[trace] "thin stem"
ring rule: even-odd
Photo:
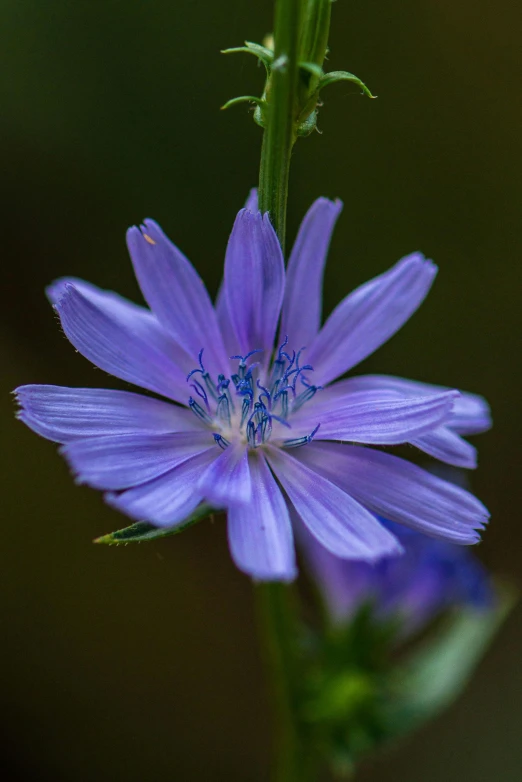
[[[296,133],[298,114],[297,98],[299,42],[300,38],[303,0],[276,0],[274,39],[274,59],[269,86],[266,97],[267,102],[265,116],[266,126],[262,144],[258,198],[260,211],[269,213],[284,252],[286,229],[286,213],[291,152],[297,137]]]
[[[296,623],[297,615],[292,587],[281,583],[266,583],[255,586],[259,624],[263,645],[263,656],[272,687],[272,694],[275,707],[275,759],[272,778],[273,782],[305,782],[309,777],[310,768],[306,762],[307,751],[302,743],[296,718],[296,684],[300,677],[299,654]]]

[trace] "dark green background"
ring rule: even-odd
[[[68,385],[118,385],[75,353],[63,336],[42,292],[46,283],[62,274],[77,275],[136,299],[139,295],[126,253],[123,234],[128,225],[153,215],[198,267],[215,293],[231,222],[256,178],[261,134],[244,106],[221,114],[218,107],[231,96],[261,91],[262,77],[253,57],[220,57],[218,49],[261,38],[271,27],[272,3],[204,0],[69,0],[4,0],[0,5],[0,138],[2,218],[2,515],[2,702],[5,779],[84,782],[251,781],[267,780],[269,715],[255,636],[250,583],[230,564],[223,522],[203,523],[181,536],[160,543],[117,549],[94,547],[91,538],[123,525],[124,519],[106,507],[96,492],[75,487],[55,448],[14,421],[9,389],[26,382],[47,382]],[[351,70],[366,81],[379,100],[364,100],[348,84],[329,87],[319,121],[322,132],[298,143],[293,162],[290,209],[290,236],[309,203],[320,194],[341,197],[346,205],[332,245],[326,288],[327,309],[356,284],[384,270],[408,251],[420,249],[439,262],[440,276],[427,302],[401,333],[361,367],[481,391],[494,405],[495,429],[480,438],[480,468],[472,485],[492,511],[492,524],[478,553],[493,570],[519,583],[522,541],[520,455],[521,434],[519,329],[521,268],[520,209],[520,11],[506,0],[338,0],[333,7],[330,67]],[[358,779],[409,782],[518,782],[522,776],[521,610],[511,617],[464,697],[448,714],[403,746],[365,768]]]

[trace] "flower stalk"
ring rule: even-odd
[[[275,7],[274,52],[270,81],[267,87],[265,114],[265,127],[262,145],[258,194],[260,211],[269,213],[284,252],[286,228],[286,214],[291,154],[297,135],[298,107],[297,99],[299,68],[299,45],[301,37],[301,24],[303,16],[303,0],[277,0]]]

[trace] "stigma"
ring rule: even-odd
[[[264,445],[270,441],[285,448],[294,448],[310,443],[319,428],[319,422],[309,435],[291,438],[291,416],[302,408],[322,388],[310,382],[308,374],[314,371],[311,365],[302,362],[303,347],[297,352],[288,350],[288,337],[285,338],[268,367],[255,358],[264,351],[256,348],[245,355],[230,356],[231,365],[227,373],[219,374],[215,379],[205,368],[202,348],[198,357],[198,366],[187,375],[187,382],[193,391],[188,400],[189,408],[212,432],[216,445],[224,450],[232,442],[240,441],[254,449]]]

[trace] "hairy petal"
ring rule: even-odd
[[[284,292],[285,278],[284,263],[280,244],[267,214],[253,213],[244,209],[239,212],[233,227],[226,252],[224,282],[226,299],[230,319],[242,355],[257,347],[271,353]],[[265,353],[265,361],[269,357]]]
[[[205,351],[206,368],[215,374],[223,370],[228,359],[223,344],[212,304],[203,282],[192,265],[176,246],[169,240],[155,221],[146,219],[142,228],[132,227],[127,233],[127,243],[137,278],[145,298],[153,311],[166,330],[193,359],[194,365],[201,348]]]
[[[128,488],[144,483],[165,473],[197,454],[207,450],[212,442],[211,434],[207,432],[190,432],[173,434],[125,434],[96,437],[75,441],[63,446],[61,450],[75,474],[79,483],[84,483],[98,489],[117,490]]]
[[[158,526],[175,526],[185,520],[203,500],[203,496],[198,487],[198,480],[201,473],[216,457],[216,446],[214,446],[185,461],[175,468],[146,483],[127,490],[120,494],[109,493],[105,495],[107,503],[136,520],[145,520]]]
[[[359,287],[338,305],[310,346],[306,360],[313,365],[320,383],[325,384],[343,374],[372,353],[398,331],[417,309],[427,295],[438,269],[432,262],[427,260],[418,252],[404,258],[387,272]]]
[[[249,459],[252,482],[252,494],[250,502],[231,506],[228,512],[228,536],[231,555],[237,567],[257,580],[266,581],[280,580],[287,581],[293,580],[297,574],[292,530],[288,510],[283,496],[262,455],[254,451]]]
[[[219,455],[203,473],[200,478],[198,486],[207,500],[218,507],[226,507],[235,503],[244,503],[249,502],[252,490],[251,478],[248,460],[248,450],[245,444],[240,442],[230,444],[223,452],[216,446]]]
[[[479,541],[480,536],[477,530],[481,530],[487,522],[489,515],[483,504],[471,494],[463,489],[439,478],[400,458],[372,449],[334,443],[314,443],[300,450],[295,456],[307,467],[316,471],[350,494],[374,513],[432,536],[446,539],[461,544],[472,544]]]
[[[201,431],[202,423],[187,409],[146,396],[125,391],[106,389],[72,388],[48,385],[28,385],[17,388],[14,393],[21,407],[18,416],[23,422],[40,435],[56,442],[63,443],[88,437],[144,432],[152,433],[190,431]]]
[[[106,309],[101,308],[72,284],[66,284],[64,293],[55,306],[66,336],[78,351],[98,367],[117,377],[175,400],[186,401],[186,378],[167,352],[163,341],[155,338],[154,334],[138,327],[133,329],[131,323],[124,323],[122,319],[115,317]]]
[[[281,450],[270,448],[267,452],[268,461],[302,521],[318,541],[331,552],[342,558],[375,561],[384,556],[400,553],[402,549],[394,536],[383,527],[374,516],[357,501],[319,473]],[[300,450],[308,451],[309,446]]]
[[[287,335],[295,349],[311,345],[319,330],[321,318],[323,278],[327,255],[335,223],[342,209],[342,202],[338,200],[334,202],[324,198],[318,198],[313,204],[303,219],[289,258],[280,332],[281,343]]]

